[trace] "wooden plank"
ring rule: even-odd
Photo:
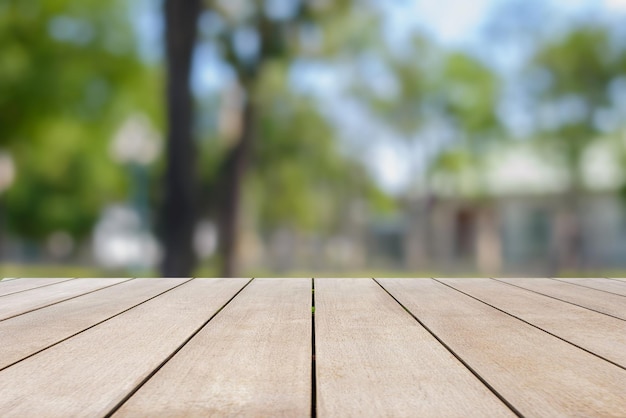
[[[4,280],[0,282],[0,296],[8,295],[14,293],[25,291],[27,290],[60,282],[70,280],[70,278],[18,278],[20,279]]]
[[[69,300],[40,309],[0,322],[0,357],[0,370],[11,364],[76,334],[92,326],[124,311],[156,295],[183,283],[189,279],[135,279]]]
[[[563,282],[578,285],[595,289],[624,296],[626,296],[626,283],[610,279],[602,278],[569,278],[565,279],[553,279]]]
[[[130,398],[114,416],[119,417],[156,416],[181,417],[196,416],[200,417],[211,416],[306,417],[311,412],[311,338],[312,330],[311,307],[311,279],[256,279],[135,394]]]
[[[578,305],[625,320],[626,320],[626,304],[622,296],[610,294],[602,291],[569,284],[549,279],[534,278],[532,279],[497,279],[497,280],[555,298]]]
[[[0,371],[0,409],[3,417],[72,416],[104,416],[169,357],[246,283],[246,279],[195,279],[95,327],[12,366]]]
[[[371,279],[315,279],[315,329],[317,381],[317,413],[318,417],[381,416],[397,417],[440,416],[512,416],[512,412],[460,362]]]
[[[442,279],[441,281],[451,286],[534,325],[626,368],[626,321],[615,318],[522,289],[489,279]]]
[[[0,321],[37,309],[41,308],[75,297],[129,280],[130,279],[76,279],[58,283],[48,286],[32,289],[25,292],[16,293],[0,298]]]
[[[384,279],[378,281],[392,294],[523,415],[528,416],[621,416],[626,409],[626,371],[472,298],[433,280]]]

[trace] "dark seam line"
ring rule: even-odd
[[[164,367],[166,363],[170,360],[190,341],[216,316],[233,300],[255,279],[252,278],[240,289],[223,305],[204,322],[201,326],[182,342],[183,343],[169,355],[133,389],[120,400],[108,413],[104,415],[104,418],[109,418],[114,414],[144,385],[160,370]]]
[[[624,281],[617,278],[605,277],[601,277],[603,278],[618,282],[618,283],[626,283],[626,282],[624,282]]]
[[[591,311],[611,317],[622,321],[626,321],[626,319],[621,318],[617,316],[604,312],[591,308],[563,299],[549,295],[536,291],[517,285],[494,278],[489,278],[492,280],[515,287],[530,292],[543,296],[563,302],[569,304]]]
[[[578,345],[577,344],[555,334],[515,315],[488,303],[480,299],[440,281],[435,279],[438,282],[452,289],[499,311],[520,321],[552,336],[577,348],[599,358],[612,364],[622,369],[626,370],[626,367],[619,364],[596,353]]]
[[[312,307],[311,311],[312,317],[312,348],[311,371],[311,418],[317,418],[316,401],[316,393],[317,389],[316,374],[316,364],[315,321],[315,287],[314,278],[312,278]]]
[[[164,291],[130,307],[119,312],[111,316],[69,336],[61,339],[58,341],[34,352],[21,359],[0,368],[0,371],[12,366],[25,360],[33,356],[59,344],[82,333],[114,318],[137,307],[166,293],[192,280],[193,279],[189,279],[181,284],[178,284]]]
[[[32,290],[40,289],[46,287],[55,285],[63,283],[72,280],[76,279],[74,278],[68,278],[65,280],[60,280],[60,281],[47,284],[31,288],[21,290],[6,294],[2,295],[0,295],[0,297],[3,297]],[[19,277],[18,280],[20,279]]]
[[[563,280],[565,279],[553,278],[548,278],[548,279],[557,281],[565,284],[569,284],[585,288],[610,294],[623,297],[626,297],[626,295],[624,295],[606,290],[594,288],[586,285],[568,281]]]
[[[374,278],[371,279],[376,283],[416,321],[432,336],[451,354],[467,369],[483,384],[504,404],[516,415],[519,417],[525,417],[522,413],[506,399],[489,383],[463,359],[447,344],[439,337],[414,314],[406,307],[379,282]]]
[[[130,279],[126,280],[99,288],[77,295],[61,300],[42,306],[31,309],[2,319],[0,319],[0,322],[19,316],[38,310],[64,302],[70,300],[89,294],[111,287],[125,283],[135,279],[133,278]],[[85,280],[90,280],[89,278]]]

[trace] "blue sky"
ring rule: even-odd
[[[450,45],[463,45],[476,39],[478,30],[488,16],[496,7],[508,2],[507,0],[394,0],[387,2],[394,24],[389,26],[391,30],[401,31],[415,27],[423,28],[441,42]],[[626,13],[626,0],[546,0],[541,3],[552,5],[562,16],[575,15],[583,12],[600,13]]]

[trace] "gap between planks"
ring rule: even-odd
[[[0,346],[0,371],[29,358],[41,352],[57,345],[129,311],[183,285],[192,279],[186,279],[176,284],[177,279],[160,279],[157,287],[147,288],[148,282],[154,279],[137,279],[127,281],[120,284],[123,288],[126,301],[115,300],[110,303],[103,304],[104,311],[100,312],[92,307],[95,301],[101,298],[106,300],[121,289],[110,287],[102,289],[99,294],[89,293],[77,298],[26,313],[12,318],[6,321],[0,322],[0,340],[10,341],[12,343]],[[52,325],[50,332],[45,328],[45,324],[52,321],[62,324],[61,327]],[[121,305],[116,312],[116,304]],[[83,311],[88,308],[88,313]]]
[[[104,415],[122,399],[138,383],[156,367],[192,333],[248,282],[242,280],[224,281],[199,281],[191,280],[155,300],[148,302],[39,354],[2,371],[0,375],[0,408],[5,416],[51,416]],[[25,400],[23,393],[38,393],[33,403]]]
[[[0,297],[10,295],[27,291],[32,289],[49,286],[58,283],[71,280],[74,278],[18,278],[7,281],[0,281]]]
[[[517,279],[493,278],[491,279],[503,283],[557,300],[602,314],[624,321],[626,321],[626,305],[621,296],[607,293],[598,290],[585,287],[565,286],[560,282],[542,278],[528,279],[519,278]]]
[[[575,347],[599,358],[619,368],[626,370],[626,354],[621,350],[615,350],[614,347],[624,347],[625,343],[626,330],[624,321],[574,304],[569,304],[554,298],[522,288],[510,286],[510,293],[501,292],[499,298],[488,294],[488,286],[481,286],[477,289],[473,288],[476,284],[489,279],[474,279],[470,281],[463,279],[433,279],[436,281],[475,300],[542,331]],[[545,317],[558,319],[560,308],[565,311],[568,322],[578,316],[579,321],[573,320],[574,325],[582,323],[586,325],[596,322],[590,330],[580,329],[569,330],[563,327],[563,323],[546,321]],[[546,298],[544,310],[552,313],[541,316],[541,298]],[[517,303],[511,303],[507,305],[504,296],[517,297]],[[508,283],[492,280],[493,285],[505,286]],[[533,315],[523,310],[525,309],[532,311],[535,307]],[[554,306],[563,303],[562,307]],[[528,293],[529,298],[523,293]]]
[[[311,410],[311,315],[312,289],[311,278],[303,279],[256,279],[199,332],[114,413],[115,417],[161,414],[171,416],[307,416]]]
[[[37,287],[24,292],[15,293],[2,298],[2,303],[0,306],[0,322],[31,312],[73,299],[132,280],[132,278],[118,279],[75,279],[51,284],[50,286]]]
[[[448,344],[487,381],[524,415],[540,416],[549,415],[571,415],[610,416],[626,408],[626,392],[621,383],[626,376],[623,370],[560,339],[556,338],[530,325],[435,280],[424,280],[381,279],[383,286]]]
[[[114,407],[104,416],[108,418],[112,416],[136,393],[174,357],[178,353],[199,333],[205,328],[210,321],[214,318],[228,305],[255,279],[252,278],[242,287],[203,323],[199,328],[183,341],[181,345],[178,347],[169,355],[149,374],[135,387]]]
[[[374,277],[373,279],[385,292],[389,296],[397,303],[416,321],[429,333],[468,370],[483,384],[505,405],[510,409],[512,413],[519,417],[523,416],[514,405],[513,405],[487,381],[473,368],[450,346],[446,343],[429,327],[404,305],[392,294],[377,280]],[[423,279],[427,281],[431,279]]]
[[[463,411],[463,416],[515,416],[514,412],[448,350],[373,279],[320,279],[315,281],[316,360],[317,374],[317,416],[458,416]]]
[[[617,280],[613,280],[606,278],[550,278],[553,280],[564,283],[601,291],[615,295],[626,297],[626,283]]]

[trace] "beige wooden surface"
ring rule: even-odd
[[[4,320],[11,317],[56,303],[110,286],[114,286],[130,279],[76,279],[58,283],[31,289],[27,291],[11,294],[0,298],[0,320]]]
[[[616,294],[625,281],[604,279],[557,280],[427,279],[126,279],[73,280],[58,282],[28,280],[28,286],[0,297],[0,311],[13,317],[0,321],[0,417],[209,416],[391,416],[549,416],[626,417],[625,321],[598,310],[622,313],[626,297]],[[0,288],[20,280],[0,284]]]
[[[146,279],[135,279],[78,297],[62,303],[56,304],[5,320],[0,322],[0,370],[11,364],[62,340],[70,337],[96,324],[122,312],[156,295],[184,282],[178,279],[164,279],[160,280]]]
[[[626,320],[626,304],[624,297],[593,289],[547,279],[533,278],[535,279],[497,279],[503,282],[530,290],[565,301],[575,304]]]
[[[174,352],[245,284],[248,280],[193,280],[171,291],[49,349],[0,372],[0,409],[3,417],[37,417],[102,416],[113,408],[154,370]]]
[[[489,279],[441,279],[442,282],[451,286],[540,328],[607,359],[613,361],[626,368],[626,321],[622,320],[522,289]]]
[[[410,311],[437,335],[524,416],[620,416],[626,409],[626,371],[476,300],[433,280],[384,279],[379,282],[388,290]]]
[[[68,280],[71,280],[68,278],[19,278],[17,279],[6,280],[0,281],[0,296],[2,296],[27,290],[30,289],[48,285]]]
[[[621,281],[605,278],[569,278],[567,279],[554,279],[565,283],[569,283],[582,286],[604,291],[624,296],[626,296],[626,283]]]
[[[309,415],[311,408],[311,279],[257,279],[244,289],[240,295],[224,309],[113,416],[132,417],[144,416],[197,417],[217,416],[302,417]]]
[[[348,417],[381,416],[397,417],[488,416],[513,416],[510,410],[432,336],[423,328],[371,279],[315,279],[315,311],[317,390],[317,412],[319,417]]]

